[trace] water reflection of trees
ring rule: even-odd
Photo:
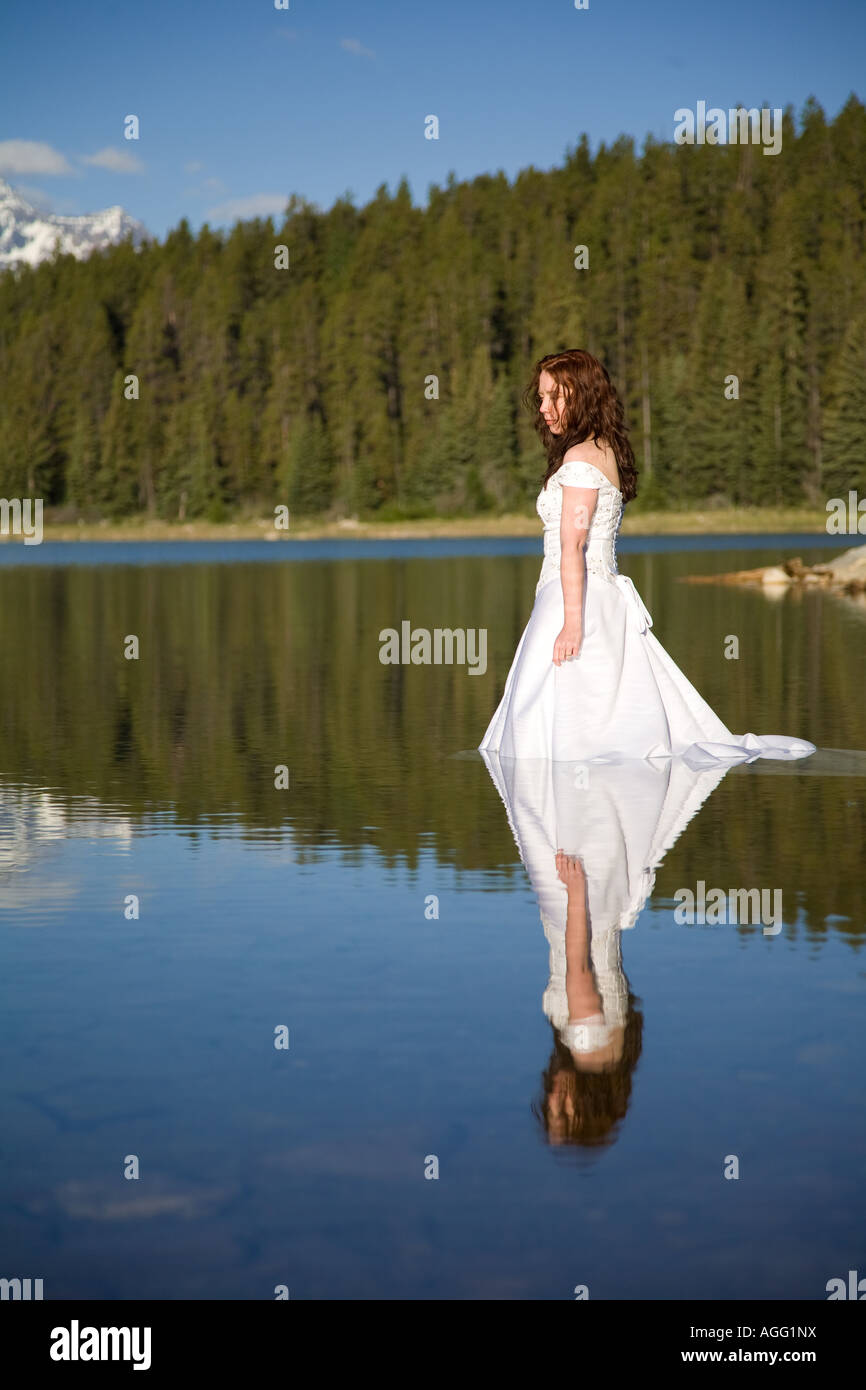
[[[168,819],[214,833],[229,820],[256,835],[290,826],[298,858],[315,855],[325,839],[353,857],[371,845],[386,862],[413,865],[432,847],[440,862],[461,871],[488,869],[516,877],[521,871],[479,760],[451,760],[448,754],[477,746],[526,617],[538,561],[532,556],[516,560],[402,561],[170,567],[18,568],[3,572],[0,773],[4,785],[47,791],[74,823],[82,796],[125,817],[132,831],[158,808]],[[726,885],[735,864],[738,884],[770,883],[798,908],[809,932],[861,933],[862,846],[866,832],[861,780],[730,776],[720,791],[726,813],[694,833],[704,880]],[[708,641],[696,641],[694,604],[668,603],[664,612],[665,644],[732,729],[815,735],[827,689],[844,717],[847,747],[866,747],[860,666],[846,648],[845,614],[817,604],[792,617],[742,596],[701,600],[701,630],[739,631],[748,647],[748,663],[722,663]],[[421,626],[488,627],[489,671],[471,678],[464,668],[381,666],[378,632],[406,617]],[[669,898],[684,880],[682,865],[670,877],[666,860],[656,889]],[[753,709],[757,682],[774,727],[756,729]],[[123,638],[133,631],[140,639],[140,661],[123,660]],[[274,790],[274,767],[281,762],[290,768],[290,790]],[[664,557],[668,579],[694,558]],[[629,564],[637,580],[649,556]]]

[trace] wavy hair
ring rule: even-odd
[[[535,412],[534,426],[541,439],[548,461],[542,484],[543,488],[561,465],[565,454],[570,447],[592,440],[608,444],[614,452],[618,465],[623,502],[631,500],[637,496],[637,470],[624,419],[623,407],[606,369],[597,359],[583,349],[571,349],[545,356],[536,364],[532,380],[522,397],[526,407]],[[560,434],[553,434],[541,414],[539,384],[542,372],[547,372],[563,388],[564,400],[560,418],[564,428]]]
[[[643,1012],[639,1006],[641,1001],[628,989],[627,1010],[622,1053],[618,1061],[607,1064],[602,1071],[589,1072],[582,1069],[552,1023],[553,1049],[547,1068],[542,1077],[542,1093],[539,1100],[531,1102],[531,1110],[543,1130],[548,1143],[575,1151],[605,1148],[616,1141],[630,1102],[633,1075],[641,1054],[643,1037]],[[554,1120],[551,1113],[551,1093],[557,1087],[571,1099],[571,1114]]]

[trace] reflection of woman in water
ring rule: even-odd
[[[532,1107],[551,1143],[593,1148],[612,1143],[629,1104],[634,1070],[641,1052],[642,1016],[622,970],[621,931],[633,927],[653,887],[656,866],[724,775],[726,769],[694,766],[684,759],[628,760],[618,763],[571,763],[548,759],[513,759],[484,751],[483,758],[503,800],[511,829],[535,894],[550,952],[550,979],[541,1005],[553,1029],[554,1047],[544,1078],[541,1103]]]
[[[566,888],[568,905],[562,953],[551,940],[551,979],[543,1004],[551,1023],[555,1048],[543,1077],[544,1099],[532,1108],[552,1144],[575,1143],[590,1146],[609,1144],[615,1137],[615,1128],[624,1117],[630,1100],[632,1073],[641,1051],[643,1018],[619,965],[619,931],[609,931],[594,974],[590,946],[585,872],[579,858],[559,852],[555,858],[558,875]],[[599,989],[608,991],[604,1000]]]

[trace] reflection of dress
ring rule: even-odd
[[[537,759],[501,759],[497,754],[484,752],[483,759],[504,803],[512,833],[539,904],[541,918],[550,948],[550,979],[542,1008],[556,1029],[564,1030],[570,1019],[566,994],[566,946],[567,889],[558,875],[555,857],[559,849],[580,859],[585,873],[591,965],[602,1001],[604,1026],[624,1026],[628,991],[621,964],[620,930],[633,926],[652,889],[657,865],[725,774],[725,766],[693,767],[685,759],[643,760],[586,764]]]
[[[537,498],[537,510],[544,524],[544,559],[532,612],[517,648],[501,700],[479,747],[505,756],[582,760],[700,755],[706,765],[735,763],[759,757],[790,758],[806,756],[816,750],[812,742],[781,736],[735,735],[728,730],[651,633],[651,619],[631,580],[616,571],[615,543],[623,511],[622,495],[596,466],[579,461],[563,464]],[[556,666],[552,662],[554,642],[565,621],[560,572],[560,525],[563,485],[597,489],[598,498],[587,537],[583,640],[579,655]]]

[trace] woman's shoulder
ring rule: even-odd
[[[562,483],[571,482],[581,482],[589,486],[597,485],[599,476],[619,492],[619,476],[616,456],[609,446],[601,447],[587,440],[579,444],[572,445],[565,453],[562,465],[554,476]]]

